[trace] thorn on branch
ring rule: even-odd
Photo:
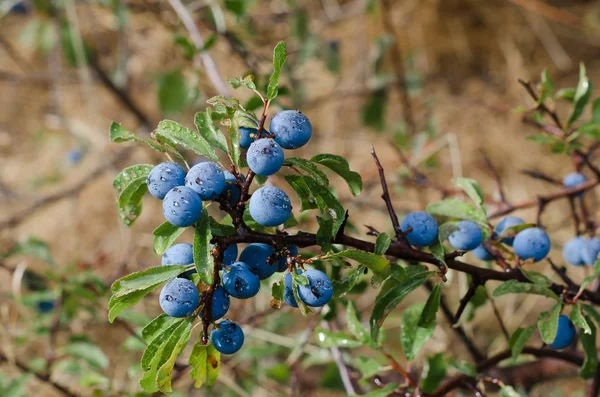
[[[563,186],[563,182],[546,175],[540,171],[536,170],[528,170],[526,169],[521,171],[521,173],[532,178],[541,180],[555,185],[562,186]]]

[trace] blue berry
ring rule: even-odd
[[[282,224],[292,215],[292,206],[289,198],[287,194],[281,190],[277,188],[269,186],[265,186],[256,190],[250,199],[249,210],[251,216],[258,224],[265,226],[277,226]]]
[[[187,227],[192,225],[200,218],[202,211],[202,201],[197,193],[193,190],[184,186],[179,186],[170,190],[165,196],[163,202],[163,213],[168,222],[177,227]]]
[[[226,248],[223,254],[223,263],[225,266],[229,266],[233,264],[236,260],[238,255],[238,249],[237,244],[232,244]],[[211,245],[211,249],[213,247],[212,243]]]
[[[261,243],[251,243],[242,252],[240,256],[240,261],[247,264],[249,269],[262,280],[266,279],[274,273],[276,269],[276,264],[268,264],[267,261],[273,253],[272,247],[270,245]]]
[[[548,254],[550,250],[551,244],[549,237],[544,231],[538,228],[529,228],[523,230],[516,235],[513,246],[515,254],[523,260],[533,258],[534,262],[537,262],[545,258]]]
[[[558,322],[558,327],[556,335],[554,341],[548,346],[554,349],[560,350],[569,347],[573,342],[576,334],[574,325],[566,315],[560,315]]]
[[[37,308],[38,313],[43,314],[49,313],[49,312],[53,311],[55,305],[53,300],[41,300],[37,302],[36,303],[36,310]]]
[[[239,299],[245,299],[250,298],[256,295],[260,288],[260,281],[256,275],[250,271],[248,265],[242,262],[236,262],[229,267],[229,269],[224,270],[222,278],[222,283],[225,290],[229,295]]]
[[[277,264],[277,272],[283,272],[287,270],[288,269],[287,260],[287,255],[283,255],[278,259]],[[296,256],[299,254],[298,247],[293,245],[289,245],[291,246],[287,246],[287,248],[289,252],[292,256]]]
[[[567,175],[563,180],[563,184],[565,188],[574,188],[586,182],[587,181],[586,177],[583,174],[576,172]],[[581,192],[576,195],[578,196],[582,196],[584,192]]]
[[[232,173],[228,171],[224,171],[225,181],[225,186],[221,194],[226,198],[231,205],[236,205],[240,197],[241,193],[240,187],[237,184],[237,179]],[[242,179],[245,180],[245,178],[242,174]]]
[[[504,230],[511,227],[523,224],[525,224],[524,220],[518,217],[514,216],[506,216],[500,220],[496,227],[495,231],[497,235],[501,235]],[[512,246],[514,241],[514,237],[506,237],[502,239],[502,243]]]
[[[202,162],[192,167],[185,178],[185,185],[199,194],[202,200],[214,200],[222,193],[225,187],[225,177],[221,166],[213,162]]]
[[[195,284],[190,280],[183,278],[175,278],[165,284],[160,294],[160,305],[163,311],[168,315],[172,317],[189,317],[198,308],[199,302],[199,293]]]
[[[400,227],[402,231],[406,232],[409,227],[413,229],[407,234],[407,238],[410,244],[419,247],[425,247],[433,244],[436,240],[438,233],[438,225],[434,218],[430,215],[424,212],[411,212],[403,220]]]
[[[146,183],[147,183],[149,192],[155,197],[162,200],[170,190],[178,186],[184,185],[185,181],[185,170],[176,163],[168,162],[163,162],[152,169],[149,174]]]
[[[584,264],[582,256],[583,252],[587,246],[586,241],[583,237],[575,236],[564,245],[563,250],[563,257],[565,261],[572,265],[578,266]]]
[[[166,250],[161,259],[161,265],[186,265],[194,263],[193,252],[193,245],[186,243],[181,243],[173,245]]]
[[[257,129],[255,128],[240,127],[240,135],[241,135],[239,144],[241,148],[246,149],[248,149],[253,141],[254,141],[255,134],[257,133]]]
[[[269,176],[275,174],[282,167],[284,160],[284,153],[279,144],[277,144],[272,138],[263,138],[253,142],[250,146],[247,152],[247,162],[250,169],[257,174],[263,176]]]
[[[310,269],[303,273],[308,278],[309,284],[305,286],[298,285],[298,295],[305,304],[312,307],[319,307],[327,304],[332,297],[333,293],[333,287],[331,282],[325,273],[315,269]]]
[[[593,266],[597,260],[600,253],[600,239],[596,238],[592,238],[586,241],[585,247],[581,254],[582,256],[583,263],[590,266]]]
[[[218,324],[218,329],[214,328],[211,333],[211,342],[216,350],[223,354],[233,354],[240,350],[244,342],[244,333],[239,325],[231,321],[226,320]]]
[[[293,287],[292,282],[293,278],[291,274],[292,273],[287,273],[284,277],[284,294],[283,298],[285,303],[293,307],[298,307],[298,305],[293,292]]]
[[[67,162],[70,166],[74,166],[78,164],[81,160],[83,157],[83,152],[79,149],[74,149],[67,152]]]
[[[287,110],[278,113],[273,118],[270,124],[271,133],[275,135],[275,141],[285,149],[296,149],[302,147],[310,140],[312,133],[312,127],[308,118],[300,112],[296,110]]]
[[[230,305],[230,297],[222,286],[217,286],[213,294],[211,306],[211,318],[213,322],[221,318],[226,314],[229,309]]]
[[[479,259],[485,261],[489,261],[494,259],[493,255],[485,248],[483,244],[481,244],[471,252]]]
[[[448,239],[450,243],[455,249],[463,251],[470,251],[475,249],[482,243],[483,237],[482,231],[478,225],[471,221],[467,221],[463,220],[456,223],[458,229],[451,234]]]

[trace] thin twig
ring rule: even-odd
[[[490,303],[492,307],[493,312],[501,328],[503,334],[507,342],[511,341],[510,340],[510,335],[506,327],[498,309],[493,298],[489,294],[486,288],[484,288],[484,289],[487,299]]]
[[[379,173],[381,185],[383,190],[382,196],[381,197],[384,201],[388,210],[389,215],[395,232],[396,238],[399,241],[405,241],[405,237],[401,233],[399,220],[397,215],[392,205],[387,184],[385,177],[385,173],[383,168],[381,164],[373,146],[371,153],[374,159]]]

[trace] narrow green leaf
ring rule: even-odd
[[[438,353],[428,357],[421,378],[421,390],[425,393],[433,393],[437,388],[445,377],[446,375],[447,365],[442,353]]]
[[[162,112],[167,113],[173,113],[181,111],[188,102],[189,90],[186,83],[185,77],[181,71],[182,70],[174,70],[165,73],[158,79],[158,104]]]
[[[189,358],[189,363],[192,368],[190,375],[195,382],[194,387],[198,388],[205,384],[208,386],[213,385],[218,377],[220,366],[220,353],[214,349],[213,345],[204,346],[199,343],[195,343]]]
[[[307,175],[313,178],[320,184],[324,186],[329,186],[329,181],[326,175],[316,167],[314,163],[310,161],[297,157],[290,157],[285,159],[284,166],[292,167],[301,171]]]
[[[456,186],[463,190],[476,206],[482,210],[485,215],[487,213],[485,208],[484,199],[484,195],[481,189],[475,180],[470,178],[464,178],[456,178],[452,181]]]
[[[589,318],[586,318],[587,323],[591,326],[591,333],[589,334],[580,331],[579,338],[585,355],[583,364],[579,372],[579,376],[584,379],[591,379],[595,376],[598,363],[596,340],[596,327]]]
[[[390,395],[395,393],[395,391],[398,387],[398,384],[394,383],[388,383],[383,387],[361,395],[363,397],[386,397]]]
[[[332,280],[334,291],[334,296],[339,298],[344,296],[356,286],[358,282],[361,278],[364,273],[365,268],[362,266],[358,266],[347,273],[344,277],[340,279],[336,279]]]
[[[13,380],[4,387],[3,388],[0,382],[0,391],[4,396],[17,397],[27,397],[27,392],[26,388],[27,384],[31,378],[31,374],[24,374],[19,376]]]
[[[277,96],[278,92],[278,86],[280,74],[284,64],[287,58],[287,51],[286,44],[283,40],[276,45],[274,49],[273,58],[273,64],[274,68],[273,73],[270,78],[267,90],[267,98],[270,102]]]
[[[344,258],[351,259],[366,267],[383,279],[390,275],[390,264],[388,260],[381,256],[373,253],[359,250],[350,249],[334,253],[330,253],[320,259],[325,260],[335,258]]]
[[[439,308],[441,297],[442,290],[441,289],[441,284],[437,284],[433,289],[425,305],[420,317],[418,321],[418,326],[422,328],[435,328],[436,324],[436,318],[437,312]]]
[[[108,358],[99,346],[91,343],[81,342],[72,342],[59,349],[59,355],[67,355],[81,359],[93,368],[98,369],[104,369],[108,368],[109,362]]]
[[[283,301],[285,287],[283,277],[283,275],[280,280],[276,282],[271,285],[271,292],[273,299],[279,302]],[[272,304],[271,307],[273,306]]]
[[[389,235],[386,233],[382,233],[377,236],[374,252],[377,255],[384,255],[388,249],[391,243],[391,239]]]
[[[495,297],[501,296],[506,294],[517,293],[526,293],[540,295],[544,296],[560,301],[560,298],[551,290],[547,287],[543,285],[530,283],[521,282],[516,280],[510,280],[505,282],[499,286],[494,290],[493,295]]]
[[[109,133],[109,137],[112,142],[119,143],[133,141],[143,142],[147,144],[154,149],[160,152],[164,152],[165,151],[158,142],[150,139],[141,138],[136,136],[131,132],[126,129],[121,125],[113,121],[110,126]]]
[[[254,82],[254,77],[251,75],[249,75],[245,77],[235,78],[228,78],[227,81],[234,89],[236,89],[243,86],[253,91],[257,89],[257,88]]]
[[[147,190],[146,180],[153,166],[149,165],[134,165],[125,169],[114,178],[113,185],[118,192],[117,201],[117,211],[122,222],[127,226],[131,226],[142,212],[142,198]]]
[[[170,338],[169,343],[164,350],[163,360],[166,356],[166,360],[159,368],[156,375],[156,383],[158,390],[164,393],[171,393],[172,391],[171,379],[176,360],[179,355],[186,346],[191,336],[192,327],[191,320],[184,323],[187,326],[181,330]]]
[[[239,130],[240,126],[235,117],[231,119],[231,123],[228,128],[228,133],[230,140],[230,153],[233,163],[237,169],[241,169],[240,162],[240,157],[241,153],[239,143],[241,138],[241,134]]]
[[[427,207],[427,212],[432,215],[468,220],[470,220],[478,224],[486,237],[489,234],[486,214],[480,209],[456,199],[446,199],[436,203],[429,204]]]
[[[595,263],[594,266],[594,271],[592,275],[585,277],[580,286],[580,291],[582,291],[591,283],[600,276],[600,258],[598,258]]]
[[[477,369],[474,364],[471,363],[466,361],[462,361],[458,362],[453,356],[450,360],[449,365],[456,370],[462,374],[466,375],[470,377],[476,378],[478,375]]]
[[[370,336],[363,326],[359,318],[353,303],[349,301],[346,306],[346,315],[348,331],[359,341],[363,343],[370,343]]]
[[[588,304],[582,303],[580,303],[581,309],[589,316],[594,320],[596,324],[600,324],[600,315],[596,310],[596,309]]]
[[[316,217],[319,227],[316,234],[316,242],[321,248],[323,252],[328,252],[332,250],[332,241],[335,236],[333,234],[333,219],[329,218],[326,219],[318,216]]]
[[[417,354],[434,332],[435,328],[423,328],[418,326],[419,319],[424,307],[424,304],[415,304],[406,308],[402,316],[401,340],[401,344],[406,357],[410,361],[414,359]]]
[[[392,278],[387,280],[381,290],[376,299],[374,308],[370,318],[371,336],[372,340],[378,340],[379,330],[388,315],[408,294],[423,284],[436,272],[432,271],[419,272],[421,273],[412,274],[402,281],[397,280]],[[418,315],[414,322],[416,326],[418,320]]]
[[[210,242],[212,238],[210,223],[210,218],[207,210],[203,210],[202,214],[196,224],[195,229],[193,250],[195,267],[202,281],[208,285],[212,285],[213,281],[214,259],[211,253],[211,249]]]
[[[525,277],[530,281],[535,284],[537,284],[545,287],[549,287],[552,283],[552,282],[548,277],[541,273],[534,271],[527,271],[521,268],[520,270]]]
[[[299,308],[302,315],[306,317],[311,312],[307,305],[301,300],[298,294],[298,286],[297,279],[294,277],[293,278],[292,285],[293,293]],[[293,276],[295,275],[292,273]]]
[[[582,114],[591,96],[592,88],[592,84],[589,80],[586,74],[586,69],[583,63],[580,64],[579,79],[578,84],[575,92],[574,99],[573,109],[565,125],[565,128],[569,128]]]
[[[315,331],[317,338],[317,342],[320,347],[327,348],[335,347],[350,348],[354,348],[362,346],[364,344],[360,341],[354,340],[352,336],[344,332],[340,331],[335,332],[327,330],[323,328],[317,328]]]
[[[536,330],[536,326],[531,326],[526,328],[519,328],[512,334],[509,342],[509,346],[511,350],[511,356],[513,360],[516,360],[521,353],[526,344]]]
[[[329,154],[319,154],[310,159],[313,162],[325,166],[343,178],[347,183],[351,192],[354,196],[358,196],[363,188],[363,184],[361,176],[357,172],[351,171],[347,160],[340,156]]]
[[[224,224],[223,221],[221,223],[217,222],[214,218],[210,217],[210,224],[211,234],[214,236],[231,236],[236,234],[235,226]]]
[[[226,153],[228,153],[227,141],[225,137],[214,122],[211,109],[207,108],[204,112],[200,112],[196,113],[194,121],[199,134],[212,146]]]
[[[499,397],[523,397],[522,395],[515,390],[512,386],[508,385],[503,385],[500,390]]]
[[[217,161],[219,160],[214,150],[208,142],[201,136],[197,133],[173,121],[167,120],[163,120],[159,124],[154,133],[159,141],[168,143],[179,146],[187,150],[191,150],[197,154],[205,157],[213,161]]]
[[[547,344],[551,344],[555,339],[558,327],[558,321],[560,314],[562,308],[560,304],[556,304],[554,308],[547,312],[542,313],[539,318],[537,323],[541,338]]]
[[[591,334],[591,329],[584,317],[581,311],[581,303],[577,303],[571,306],[571,311],[569,317],[573,324],[582,330],[587,334]]]
[[[301,207],[300,210],[301,212],[309,210],[318,208],[316,201],[312,195],[303,177],[298,175],[285,175],[284,178],[292,188],[296,192],[301,203]]]
[[[154,239],[154,250],[157,255],[162,255],[175,241],[185,230],[185,228],[176,227],[168,222],[164,222],[153,231]]]
[[[304,180],[306,184],[317,204],[321,212],[329,215],[333,220],[332,235],[336,235],[338,231],[345,219],[345,210],[337,198],[333,195],[329,189],[317,183],[313,178],[304,175]]]
[[[369,357],[360,356],[355,359],[356,367],[357,367],[362,376],[361,381],[369,379],[376,375],[381,371],[383,367],[375,360]]]
[[[600,98],[598,98],[593,102],[592,107],[592,119],[591,121],[597,124],[600,124]]]
[[[565,88],[557,91],[556,95],[556,99],[562,99],[570,102],[574,102],[575,95],[576,89],[574,88]]]
[[[143,338],[147,345],[151,344],[154,339],[159,335],[164,332],[169,328],[175,323],[182,320],[172,317],[171,317],[164,313],[162,313],[150,322],[143,328],[141,332]]]
[[[551,79],[547,68],[546,68],[542,71],[541,76],[541,84],[542,88],[540,97],[544,99],[553,95],[555,87]]]

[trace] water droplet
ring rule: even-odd
[[[165,178],[161,176],[160,179],[162,182],[166,182],[166,178]]]

